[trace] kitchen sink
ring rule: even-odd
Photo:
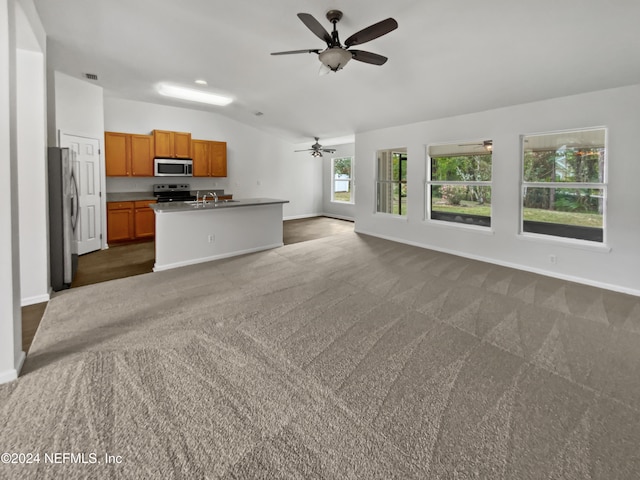
[[[217,202],[212,201],[207,201],[206,206],[212,205],[216,205],[227,203],[233,203],[238,202],[238,200],[226,199],[224,200],[220,200]],[[186,204],[184,205],[196,206],[196,205],[200,207],[204,205],[203,204],[200,200],[199,202],[193,201],[186,201],[182,203]]]

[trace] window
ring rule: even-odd
[[[376,211],[380,213],[387,213],[402,216],[406,216],[407,204],[407,157],[406,148],[397,148],[399,149],[381,150],[377,152],[377,173],[376,198],[377,202]]]
[[[492,167],[492,151],[493,145],[491,140],[485,140],[475,143],[433,145],[429,147],[428,152],[430,175],[426,185],[428,218],[434,220],[486,227],[491,226],[491,189]]]
[[[522,198],[522,233],[532,233],[598,242],[604,242],[604,219],[607,189],[605,174],[606,152],[605,144],[606,132],[603,128],[522,136],[523,165]]]
[[[332,185],[331,200],[335,202],[354,203],[353,190],[352,170],[353,166],[353,157],[345,157],[341,158],[332,158]]]

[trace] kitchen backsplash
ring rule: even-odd
[[[106,177],[106,189],[107,193],[133,192],[152,192],[154,184],[175,183],[185,183],[190,185],[192,190],[224,189],[226,193],[233,193],[227,178],[193,177],[133,177]]]

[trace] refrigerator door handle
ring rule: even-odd
[[[75,177],[75,174],[72,169],[71,178],[71,183],[73,191],[71,201],[71,217],[72,229],[75,233],[78,220],[79,210],[79,195],[77,181]]]

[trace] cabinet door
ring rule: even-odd
[[[211,168],[210,175],[216,177],[227,177],[227,167],[226,142],[219,142],[211,141],[209,144],[209,151]]]
[[[133,206],[133,202],[120,202],[117,204],[107,203],[107,242],[114,242],[130,240],[134,239],[134,227]]]
[[[154,146],[154,157],[173,158],[173,136],[171,131],[153,130]]]
[[[133,176],[153,176],[153,157],[154,151],[153,136],[145,135],[139,135],[131,134],[131,171]]]
[[[147,206],[155,201],[135,201],[135,239],[148,238],[153,238],[155,234],[155,212]]]
[[[205,140],[193,140],[192,143],[193,167],[193,176],[209,176],[210,169],[209,152],[209,142]]]
[[[173,136],[173,154],[175,158],[191,158],[191,133],[181,132],[172,132]]]
[[[106,176],[130,176],[130,135],[123,133],[109,132],[105,132],[105,154]]]

